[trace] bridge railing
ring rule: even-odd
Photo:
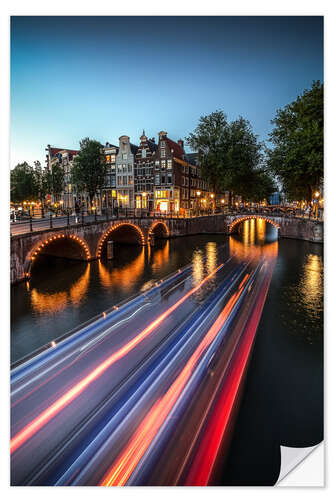
[[[252,208],[246,207],[242,208],[232,207],[219,207],[214,210],[212,209],[203,211],[196,209],[183,210],[181,213],[177,212],[169,212],[151,211],[144,209],[125,208],[103,209],[99,212],[95,211],[88,212],[85,210],[72,214],[61,215],[57,216],[52,214],[42,218],[35,218],[31,217],[19,222],[11,222],[10,227],[11,235],[16,235],[48,229],[61,228],[95,222],[131,218],[176,219],[185,219],[210,216],[215,215],[244,215],[248,214],[268,216],[275,216],[287,218],[303,218],[311,220],[323,220],[323,218],[315,218],[299,209],[287,209],[283,207],[260,207]]]

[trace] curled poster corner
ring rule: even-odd
[[[324,453],[324,448],[323,441],[317,445],[309,447],[303,448],[280,446],[281,456],[281,461],[280,474],[276,484],[281,487],[286,486],[324,486],[324,463],[323,459]],[[318,450],[318,456],[313,456],[313,463],[300,465],[314,450]],[[287,478],[286,477],[291,471],[296,471]],[[310,477],[307,473],[311,471]],[[305,470],[300,470],[302,466]],[[318,466],[320,470],[315,470]]]

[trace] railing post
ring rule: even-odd
[[[53,227],[52,222],[52,212],[50,215],[50,228],[52,228]]]
[[[67,226],[71,225],[70,224],[69,215],[69,210],[67,213]]]
[[[30,232],[34,231],[33,230],[32,225],[32,217],[30,214]]]

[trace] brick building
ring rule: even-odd
[[[150,211],[154,211],[154,155],[158,148],[154,138],[152,139],[148,139],[143,131],[135,158],[134,182],[135,192],[135,208],[142,209],[146,209]]]
[[[56,164],[58,164],[63,168],[64,172],[64,189],[58,201],[54,197],[48,194],[48,201],[52,203],[59,201],[60,204],[65,208],[74,208],[75,205],[76,195],[75,191],[71,182],[71,170],[74,157],[80,152],[77,150],[73,150],[62,148],[51,147],[51,145],[47,145],[46,152],[47,150],[46,159],[46,168],[50,171],[52,171],[52,167]]]

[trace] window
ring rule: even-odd
[[[134,176],[130,175],[128,177],[128,184],[133,185],[133,177]]]
[[[188,186],[189,184],[189,179],[187,176],[185,179],[185,185]]]
[[[111,161],[111,156],[110,155],[106,155],[106,162],[108,165]]]
[[[185,183],[185,178],[186,177],[182,176],[182,184],[184,187]]]
[[[161,141],[160,143],[161,147],[165,147],[165,141]]]
[[[122,185],[122,178],[120,175],[117,179],[117,181],[118,185]]]
[[[172,182],[172,174],[168,174],[168,184],[171,184]]]
[[[166,182],[166,177],[163,173],[161,176],[161,184],[165,184]]]
[[[111,178],[111,186],[114,187],[116,186],[116,179],[113,175]]]
[[[158,168],[159,168],[159,161],[155,161],[155,167]]]
[[[113,164],[116,160],[116,156],[117,155],[113,154],[111,156],[111,161]]]
[[[161,160],[161,168],[164,169],[165,169],[166,165],[166,160]]]
[[[165,157],[165,148],[161,148],[160,152],[160,156],[163,157]]]
[[[155,185],[159,185],[160,183],[160,174],[155,174]]]
[[[168,169],[172,169],[172,161],[173,160],[169,159],[167,161],[167,167]]]
[[[126,173],[127,171],[127,165],[125,164],[122,165],[123,169],[123,172]]]
[[[125,160],[127,160],[127,153],[123,153],[122,155],[122,159]]]
[[[122,173],[122,165],[118,165],[117,171],[119,172],[117,173]]]
[[[142,149],[141,157],[144,158],[146,158],[146,149]]]
[[[123,184],[126,185],[127,183],[127,176],[123,176]]]
[[[128,165],[128,171],[129,173],[132,172],[132,165]]]

